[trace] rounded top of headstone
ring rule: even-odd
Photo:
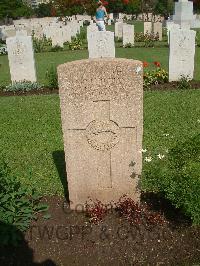
[[[135,96],[140,94],[143,89],[143,65],[141,61],[128,59],[118,58],[104,58],[100,59],[92,59],[80,60],[66,63],[62,65],[58,66],[59,88],[60,95],[64,95],[65,99],[71,102],[81,104],[88,100],[89,101],[103,100],[104,101],[113,99],[117,100],[131,98],[131,97],[135,98]]]
[[[121,58],[95,58],[93,59],[88,59],[78,60],[70,62],[65,63],[60,65],[57,67],[58,71],[60,71],[65,68],[71,66],[69,65],[74,65],[91,64],[102,64],[106,63],[113,64],[117,64],[121,62],[121,63],[126,64],[132,65],[143,66],[143,63],[141,61],[137,60]]]

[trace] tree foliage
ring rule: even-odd
[[[1,0],[0,3],[0,19],[10,18],[25,17],[29,17],[33,14],[33,10],[22,2],[22,0]]]

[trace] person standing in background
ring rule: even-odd
[[[104,21],[104,17],[107,16],[108,19],[108,15],[106,9],[103,5],[101,1],[98,1],[97,4],[98,6],[96,10],[96,23],[98,27],[99,32],[100,31],[104,31],[106,30]]]

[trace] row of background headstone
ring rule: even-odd
[[[170,41],[169,77],[170,81],[175,80],[181,75],[188,76],[191,78],[193,77],[194,67],[195,39],[195,32],[188,29],[172,29],[169,31]],[[115,57],[114,33],[110,32],[98,32],[96,24],[92,23],[88,28],[87,39],[88,37],[88,42],[89,58],[110,57]],[[15,69],[20,69],[21,65],[25,70],[29,67],[24,67],[23,60],[23,55],[21,58],[21,54],[23,54],[24,50],[31,51],[26,54],[31,54],[33,53],[33,49],[31,45],[30,37],[25,34],[20,34],[24,31],[19,31],[16,37],[11,37],[7,38],[8,54],[10,64],[10,68],[11,72],[16,72]],[[69,25],[63,25],[61,26],[58,22],[57,26],[54,24],[45,28],[47,36],[48,37],[52,37],[52,40],[54,40],[54,45],[58,44],[62,46],[63,44],[63,33],[64,31],[68,32]],[[114,26],[118,25],[118,34],[119,32],[119,25],[122,33],[122,35],[124,31],[124,38],[127,42],[131,42],[130,35],[134,43],[134,26],[132,25],[125,24],[122,22],[117,22]],[[28,79],[26,75],[22,78],[21,76],[25,71],[20,71],[19,74],[11,74],[12,81],[18,81],[26,79],[31,81],[36,81],[36,77],[35,73]],[[74,28],[74,36],[79,32],[80,28],[79,22],[71,22]],[[29,59],[26,60],[27,63],[33,60],[32,54]],[[18,60],[20,61],[19,66],[16,66]],[[35,64],[30,63],[31,66]],[[31,67],[28,69],[35,69]],[[176,67],[178,63],[179,67]],[[49,31],[49,36],[48,35],[48,29]],[[15,65],[13,68],[13,64]],[[116,31],[115,34],[116,37]],[[124,43],[125,46],[125,40]]]

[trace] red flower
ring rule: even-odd
[[[103,5],[106,6],[108,5],[108,2],[106,1],[102,1]]]
[[[144,69],[145,68],[148,67],[149,63],[148,65],[148,62],[144,61],[143,64]]]
[[[125,4],[128,4],[129,2],[129,0],[123,0],[124,5]]]
[[[161,66],[160,62],[156,61],[152,63],[157,67],[161,67]]]

